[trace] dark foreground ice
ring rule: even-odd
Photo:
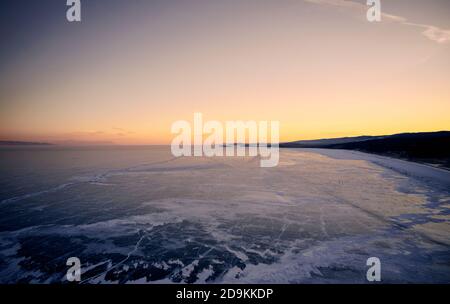
[[[282,150],[279,167],[273,168],[259,168],[259,158],[173,158],[166,147],[72,148],[37,147],[33,148],[3,148],[0,152],[0,283],[58,283],[66,281],[66,259],[77,256],[82,262],[82,283],[366,283],[367,258],[378,257],[382,265],[382,283],[450,283],[450,172],[406,162],[354,152],[318,150]]]

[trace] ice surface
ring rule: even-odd
[[[113,148],[58,149],[54,148],[22,150],[18,152],[1,151],[0,204],[0,283],[24,282],[39,283],[65,282],[66,259],[75,255],[82,261],[82,283],[168,283],[173,282],[196,283],[329,283],[366,283],[366,260],[374,255],[382,261],[382,281],[386,283],[429,282],[450,283],[450,172],[413,163],[351,151],[308,149],[303,150],[281,149],[279,167],[260,169],[258,157],[172,158],[169,147],[122,147]]]

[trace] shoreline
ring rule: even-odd
[[[336,159],[358,160],[362,160],[370,162],[381,167],[395,171],[401,174],[434,184],[439,184],[440,186],[447,187],[446,189],[450,189],[450,170],[426,164],[408,160],[364,152],[352,150],[340,149],[312,148],[288,148],[286,149],[297,150],[316,153]]]

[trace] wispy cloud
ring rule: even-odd
[[[115,135],[120,136],[124,136],[128,135],[135,134],[135,132],[131,131],[128,130],[123,128],[117,127],[115,127],[111,128],[115,131]]]
[[[443,29],[436,26],[411,22],[406,18],[402,16],[394,15],[381,12],[382,21],[393,22],[403,25],[408,26],[416,27],[420,29],[423,36],[437,43],[441,44],[445,44],[450,42],[450,30]],[[347,0],[302,0],[309,3],[313,3],[321,5],[326,5],[349,9],[365,15],[368,7],[364,4],[353,1]]]

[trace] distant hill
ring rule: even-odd
[[[359,136],[358,137],[354,137],[332,138],[328,139],[308,140],[297,141],[293,142],[287,144],[292,145],[298,145],[302,147],[312,147],[316,148],[320,146],[326,146],[336,144],[341,144],[353,142],[358,142],[382,138],[382,136]]]
[[[27,145],[38,146],[36,145],[44,146],[53,145],[49,143],[33,142],[15,141],[0,141],[0,145],[7,146],[23,146]]]
[[[54,141],[54,145],[55,144],[59,146],[108,146],[115,145],[114,142],[108,141],[91,141],[71,140],[60,140],[58,141]]]
[[[315,148],[338,149],[354,150],[399,158],[419,162],[426,163],[450,169],[450,131],[442,131],[440,132],[414,133],[406,133],[383,136],[366,136],[342,138],[307,141],[299,141],[280,144],[280,147],[289,148]]]
[[[105,146],[116,145],[112,142],[108,141],[86,141],[66,140],[62,140],[58,141],[55,141],[51,143],[40,142],[36,142],[14,141],[0,141],[0,146]]]

